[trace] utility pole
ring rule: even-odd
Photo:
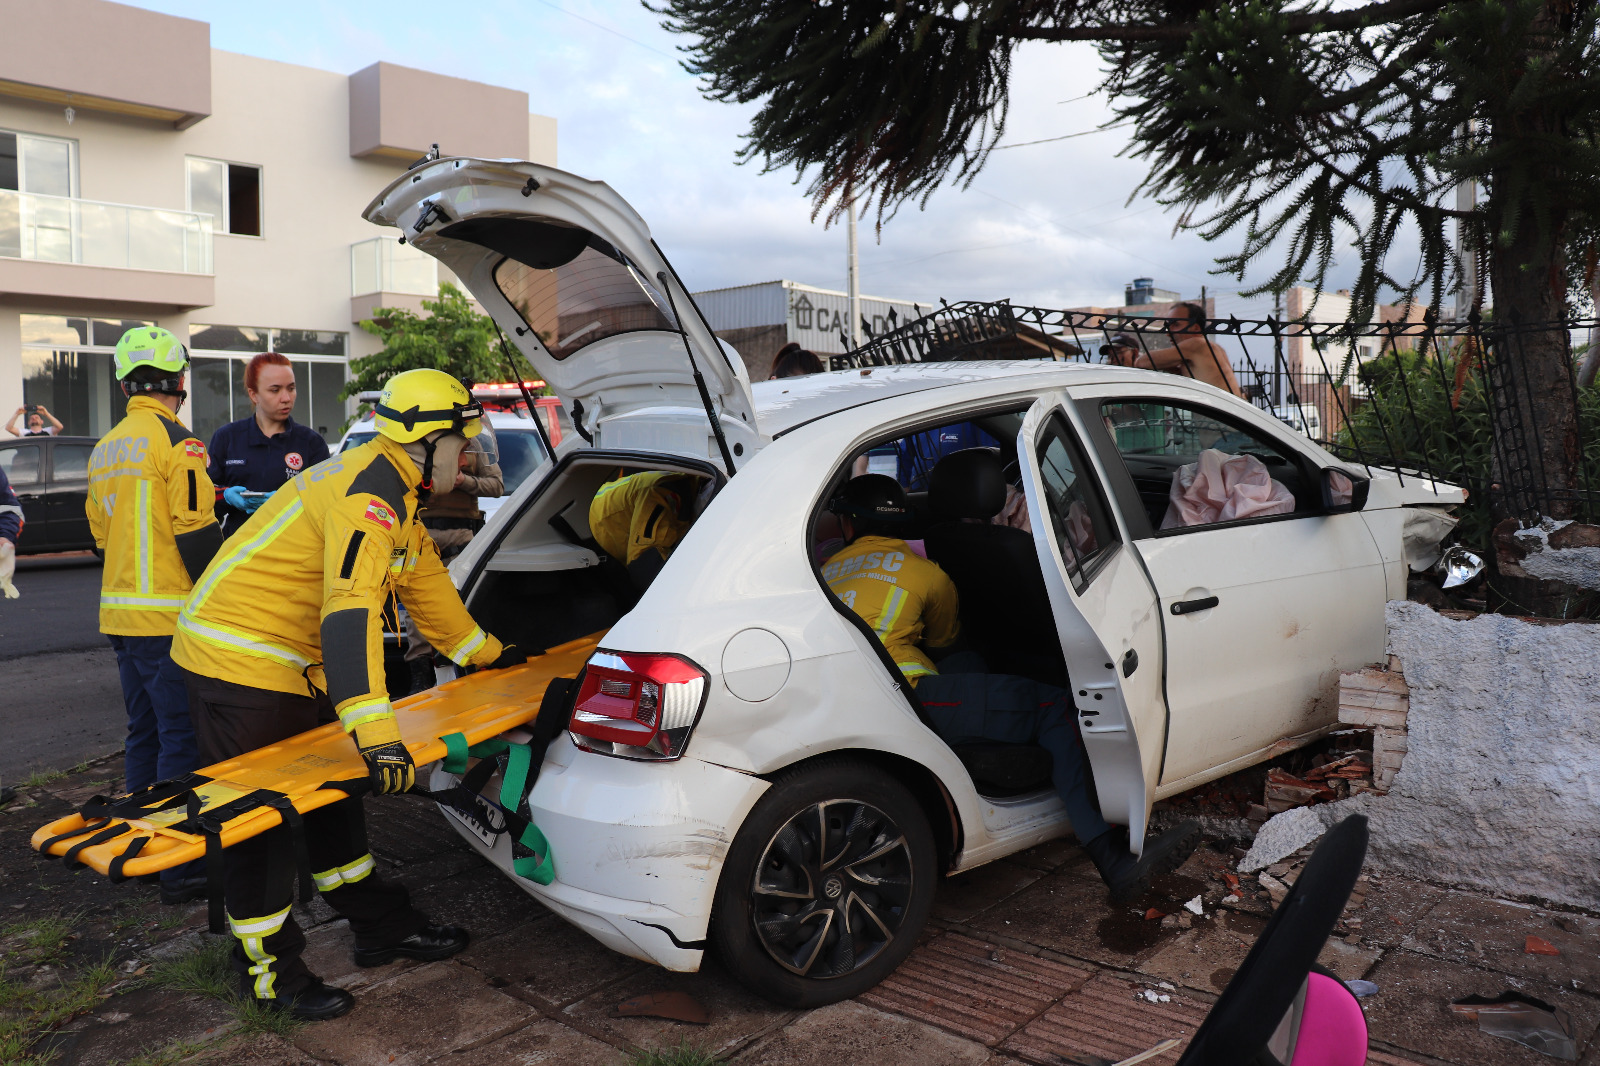
[[[857,233],[857,214],[852,192],[848,204],[847,218],[848,216],[847,237],[848,243],[847,282],[849,310],[849,317],[847,334],[852,351],[861,346],[860,324],[861,318]]]
[[[1456,253],[1461,263],[1461,281],[1456,293],[1455,316],[1456,321],[1466,321],[1477,304],[1479,287],[1476,249],[1469,247],[1470,235],[1469,219],[1459,218],[1456,223]],[[1467,180],[1456,187],[1456,209],[1461,212],[1470,213],[1475,212],[1477,196],[1477,184],[1475,180]],[[1460,135],[1464,141],[1471,136],[1474,127],[1471,122],[1460,127]]]

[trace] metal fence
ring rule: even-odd
[[[1472,518],[1462,531],[1485,548],[1491,523],[1509,516],[1527,525],[1545,516],[1600,522],[1600,387],[1578,383],[1578,364],[1600,325],[1594,319],[1523,325],[1485,320],[1441,321],[1429,315],[1363,325],[1232,318],[1207,321],[1194,331],[1187,320],[1111,315],[982,302],[965,302],[944,307],[831,360],[833,369],[925,362],[1026,357],[1089,362],[1166,362],[1180,342],[1193,352],[1193,337],[1203,336],[1218,367],[1225,362],[1241,396],[1344,458],[1397,471],[1399,476],[1435,479],[1467,487]],[[1541,342],[1558,344],[1565,357],[1564,381],[1530,374],[1527,350]],[[1552,451],[1578,459],[1576,477],[1552,475],[1553,464],[1572,475],[1571,462],[1551,464]]]

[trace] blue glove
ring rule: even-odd
[[[260,505],[263,498],[247,499],[244,494],[246,490],[241,486],[228,486],[223,493],[223,499],[230,506],[249,514],[254,512]]]

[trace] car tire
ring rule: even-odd
[[[880,768],[861,760],[824,760],[779,775],[746,818],[728,854],[716,893],[710,932],[713,948],[736,980],[771,1001],[792,1008],[813,1008],[855,996],[879,983],[908,956],[931,911],[936,880],[936,847],[925,813],[909,791]]]

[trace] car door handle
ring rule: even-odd
[[[1136,650],[1130,648],[1122,659],[1121,673],[1125,678],[1130,676],[1138,668],[1139,662],[1139,657]]]
[[[1183,615],[1206,610],[1216,607],[1220,601],[1216,595],[1184,601],[1177,601],[1172,604],[1170,610],[1173,615]]]

